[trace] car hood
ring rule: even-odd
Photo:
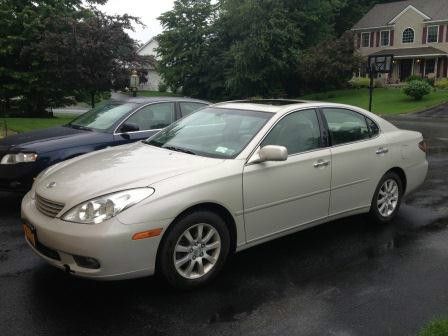
[[[0,147],[3,151],[16,150],[30,150],[38,152],[56,150],[62,148],[69,147],[74,144],[91,143],[95,142],[97,138],[103,138],[106,134],[92,131],[76,129],[69,127],[59,126],[46,129],[39,130],[12,135],[0,140]]]
[[[95,152],[60,163],[48,169],[36,183],[34,189],[41,197],[64,204],[77,204],[95,197],[122,190],[150,186],[159,181],[175,176],[196,170],[204,169],[224,162],[224,160],[204,157],[181,153],[155,147],[138,142],[133,144],[115,147]],[[49,188],[50,183],[55,185]]]

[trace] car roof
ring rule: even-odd
[[[114,101],[122,102],[126,102],[142,104],[152,103],[159,102],[193,102],[206,104],[208,105],[212,103],[206,101],[187,97],[179,97],[163,96],[159,96],[157,97],[131,97],[124,99],[111,99]]]

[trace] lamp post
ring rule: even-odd
[[[133,97],[136,97],[137,95],[137,90],[139,83],[139,78],[136,70],[133,70],[131,75],[130,78],[130,87],[132,91],[133,95]]]

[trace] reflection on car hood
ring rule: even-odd
[[[220,163],[225,160],[209,158],[176,152],[151,146],[141,143],[109,148],[63,162],[49,169],[36,185],[36,192],[43,197],[55,201],[67,204],[82,202],[91,198],[120,190],[149,186],[159,181],[191,171],[206,168]],[[51,188],[47,187],[54,181],[55,186]]]

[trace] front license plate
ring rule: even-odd
[[[24,231],[26,239],[35,247],[36,247],[37,240],[35,232],[35,230],[31,228],[28,224],[24,223],[23,226]]]

